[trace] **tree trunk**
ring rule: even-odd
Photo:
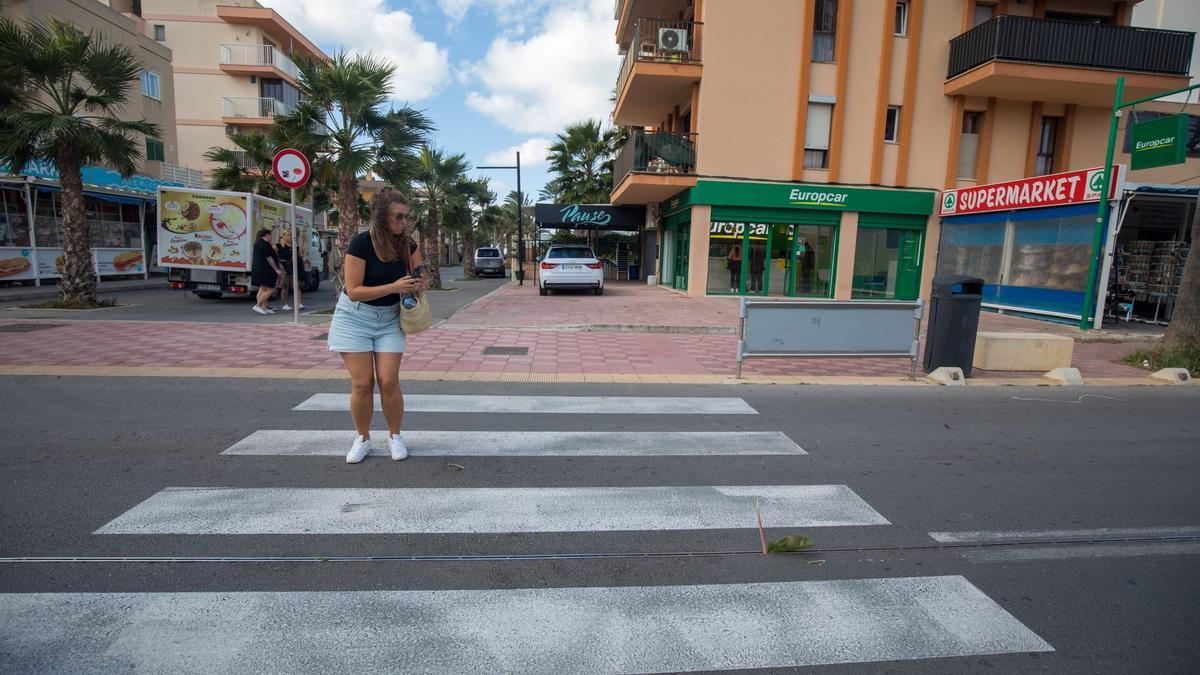
[[[1183,275],[1169,325],[1165,337],[1164,344],[1167,348],[1192,349],[1200,348],[1200,255],[1197,251],[1200,246],[1200,199],[1198,199],[1192,220],[1190,249],[1184,267]]]
[[[462,262],[464,270],[463,279],[475,279],[477,275],[474,263],[474,253],[475,249],[474,234],[474,224],[468,221],[464,234],[463,258]]]
[[[72,305],[95,306],[97,301],[95,269],[92,258],[90,231],[86,216],[80,161],[64,146],[59,152],[56,161],[60,177],[62,203],[63,241],[63,250],[60,286],[61,300]]]
[[[443,288],[440,273],[441,251],[441,239],[438,226],[438,210],[435,202],[430,200],[426,236],[428,250],[423,253],[423,257],[426,262],[428,285],[429,289],[439,289]]]
[[[345,255],[349,240],[356,234],[360,223],[357,203],[358,185],[355,177],[340,177],[338,183],[337,200],[339,216],[338,233],[330,259],[330,279],[334,281],[335,297],[340,297],[344,284],[343,271]]]

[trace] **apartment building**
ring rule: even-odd
[[[125,0],[138,10],[145,35],[170,49],[174,56],[174,86],[180,163],[209,172],[215,166],[202,156],[214,146],[232,147],[227,138],[230,134],[269,130],[274,115],[287,113],[298,103],[298,70],[290,55],[300,54],[325,60],[326,55],[279,14],[251,0]]]
[[[1100,0],[753,0],[619,0],[616,41],[625,58],[617,83],[614,123],[636,129],[615,160],[612,203],[648,205],[647,227],[657,230],[659,283],[693,294],[908,299],[927,296],[935,273],[966,272],[986,277],[993,306],[1064,318],[1082,315],[1098,196],[1083,188],[1093,175],[1069,173],[1103,166],[1115,83],[1123,75],[1127,100],[1188,86],[1194,36],[1191,32],[1130,26],[1135,3]],[[1000,208],[944,213],[942,195],[949,191],[1057,173],[1079,192],[1042,209]],[[1200,116],[1193,119],[1187,164],[1122,175],[1145,186],[1195,183],[1200,172]],[[1152,103],[1122,117],[1115,163],[1129,164],[1127,128],[1131,120],[1180,111],[1182,103]]]

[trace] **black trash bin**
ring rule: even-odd
[[[967,378],[971,375],[984,280],[977,277],[965,275],[946,275],[934,277],[930,302],[924,358],[924,370],[928,373],[939,367],[959,367]]]

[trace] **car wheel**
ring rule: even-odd
[[[539,286],[539,295],[543,296],[547,296],[548,294],[548,289],[543,286]]]
[[[598,296],[603,295],[603,287],[600,287],[594,290],[594,294]]]
[[[223,293],[217,292],[193,292],[196,296],[202,299],[210,300],[214,300],[221,299]]]

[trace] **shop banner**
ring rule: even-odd
[[[161,190],[159,199],[158,264],[165,267],[210,268],[221,270],[247,270],[251,235],[249,228],[248,207],[249,197],[245,194],[198,190]]]
[[[141,274],[146,271],[146,262],[144,252],[139,249],[94,249],[94,255],[98,268],[98,275],[103,276]]]
[[[1136,124],[1131,129],[1132,150],[1131,155],[1131,170],[1137,170],[1184,163],[1186,159],[1186,142],[1188,138],[1188,114],[1178,114]]]
[[[540,203],[535,206],[535,219],[539,228],[546,229],[591,229],[607,231],[637,231],[643,228],[645,220],[645,207],[637,207],[585,204],[552,204]]]
[[[57,278],[61,276],[64,260],[63,249],[59,248],[39,248],[35,250],[35,263],[37,267],[39,277],[43,278]]]
[[[1099,201],[1104,171],[1099,167],[1011,181],[944,191],[940,202],[940,216],[950,216],[1086,203]],[[1115,198],[1122,171],[1121,165],[1115,165],[1109,187],[1109,199]]]
[[[33,256],[30,248],[0,248],[0,281],[10,281],[30,279],[35,279]]]

